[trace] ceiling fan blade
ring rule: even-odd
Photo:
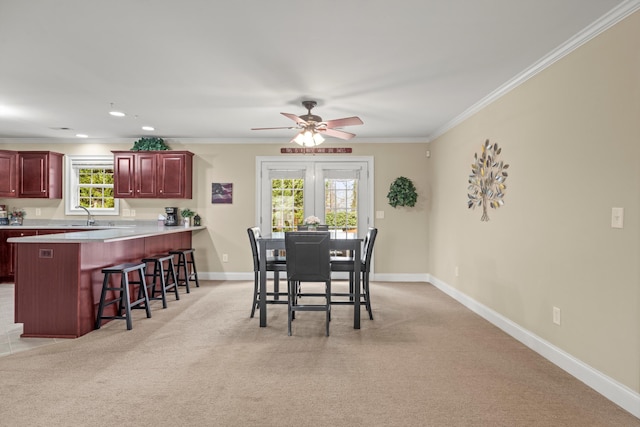
[[[356,136],[355,134],[339,130],[333,129],[325,129],[319,128],[315,130],[319,133],[338,138],[346,140],[348,140]]]
[[[294,129],[298,128],[294,126],[291,126],[287,127],[274,127],[256,128],[251,128],[251,130],[267,130],[284,129]]]
[[[327,128],[334,128],[346,126],[361,125],[364,123],[359,117],[355,116],[353,117],[343,118],[339,119],[331,120],[325,122]]]
[[[281,114],[290,119],[294,121],[299,124],[305,125],[309,124],[308,123],[296,115],[282,112]]]

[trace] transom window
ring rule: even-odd
[[[114,173],[112,156],[66,156],[67,168],[67,177],[65,214],[70,215],[86,215],[86,211],[78,206],[86,208],[94,215],[119,215],[119,200],[114,197]]]

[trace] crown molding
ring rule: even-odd
[[[640,0],[627,0],[611,10],[535,63],[513,78],[505,83],[455,118],[429,135],[428,141],[432,141],[458,125],[490,104],[550,66],[554,63],[597,36],[615,25],[633,13],[640,9]]]

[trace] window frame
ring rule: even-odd
[[[66,163],[65,172],[66,182],[64,187],[65,215],[82,215],[86,216],[86,210],[75,208],[79,205],[77,197],[78,193],[77,188],[79,184],[79,170],[82,168],[114,168],[114,158],[110,155],[65,155],[65,162]],[[114,197],[114,207],[102,209],[89,209],[92,216],[116,216],[120,214],[119,198]]]
[[[359,222],[358,233],[358,238],[364,238],[367,227],[374,227],[374,184],[373,180],[374,168],[374,160],[372,156],[312,156],[294,156],[288,157],[256,156],[256,213],[255,222],[262,230],[265,237],[271,236],[271,225],[269,213],[271,208],[270,196],[271,188],[271,178],[286,177],[290,178],[297,177],[300,172],[308,184],[313,183],[315,189],[304,193],[305,216],[315,213],[320,213],[324,216],[325,203],[324,198],[324,179],[316,179],[328,172],[335,178],[334,174],[353,173],[360,173],[359,177],[360,181],[358,194],[359,200],[358,204],[360,211],[358,218]],[[269,195],[269,200],[264,199]]]

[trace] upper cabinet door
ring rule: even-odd
[[[4,198],[17,197],[17,152],[12,151],[0,150],[0,197]]]
[[[18,197],[27,198],[43,198],[62,199],[62,161],[63,155],[59,153],[29,151],[31,152],[18,152],[18,174],[19,188]]]
[[[189,152],[167,152],[158,155],[158,198],[192,198],[192,160],[193,154]]]
[[[136,172],[135,177],[136,193],[135,197],[140,198],[155,198],[158,196],[156,179],[157,171],[157,155],[153,152],[138,152],[135,156],[136,160],[135,164]]]
[[[135,159],[133,153],[127,152],[123,153],[116,153],[114,157],[114,198],[131,198],[135,197],[134,191],[135,187]]]

